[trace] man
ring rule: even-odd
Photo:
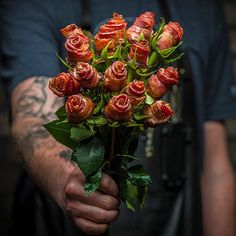
[[[65,214],[49,202],[42,193],[35,189],[29,181],[23,184],[30,186],[25,190],[28,194],[24,197],[22,205],[27,206],[32,201],[25,203],[30,193],[34,193],[35,218],[25,218],[28,211],[32,214],[32,208],[23,208],[26,212],[18,211],[15,232],[21,232],[27,235],[83,235],[77,229],[89,234],[101,234],[105,232],[111,222],[116,221],[111,226],[111,235],[158,235],[162,233],[166,235],[200,235],[196,221],[190,229],[186,223],[180,230],[166,223],[171,222],[170,209],[166,206],[163,213],[167,215],[162,219],[164,202],[160,192],[156,191],[160,183],[153,184],[148,206],[143,213],[131,215],[122,211],[118,218],[118,187],[111,177],[104,174],[99,190],[90,196],[86,198],[83,191],[84,177],[79,168],[74,166],[69,160],[70,150],[55,141],[41,125],[53,119],[54,111],[63,104],[63,100],[55,97],[48,89],[48,78],[55,75],[64,69],[53,53],[58,52],[63,53],[63,42],[58,30],[71,23],[80,23],[84,14],[81,10],[84,1],[71,0],[67,1],[25,0],[7,0],[2,2],[1,11],[1,33],[2,40],[1,44],[2,60],[1,76],[7,84],[11,97],[12,119],[12,128],[13,134],[19,146],[26,169],[36,184],[58,204]],[[180,22],[185,30],[184,48],[188,59],[195,99],[193,112],[198,134],[195,133],[198,143],[196,152],[201,160],[204,140],[204,156],[202,178],[202,191],[203,221],[205,236],[231,236],[235,235],[235,195],[234,188],[235,184],[232,168],[229,161],[226,149],[226,140],[224,124],[225,119],[236,115],[235,102],[230,92],[232,73],[229,63],[229,58],[223,20],[219,5],[213,1],[166,1],[167,7],[173,20]],[[127,17],[136,16],[142,12],[148,10],[155,12],[158,17],[165,13],[162,7],[163,1],[140,1],[134,0],[125,2],[112,0],[99,2],[90,0],[92,30],[103,20],[111,16],[113,12],[119,12]],[[188,178],[184,187],[175,194],[172,205],[173,209],[178,197],[188,188]],[[189,213],[191,209],[185,208],[185,216],[191,218],[193,214]],[[75,226],[67,219],[65,215],[69,215]],[[182,217],[178,210],[177,218]],[[155,163],[156,154],[151,163]]]

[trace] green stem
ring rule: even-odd
[[[129,68],[127,81],[129,84],[132,80],[133,78],[133,69],[131,68]]]

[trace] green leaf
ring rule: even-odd
[[[151,104],[156,100],[147,93],[145,93],[146,96],[145,103],[149,105],[153,105]]]
[[[127,127],[143,127],[144,125],[145,124],[136,123],[135,121],[131,121],[127,123],[126,126]]]
[[[133,79],[134,69],[130,68],[128,69],[128,73],[127,82],[130,83]]]
[[[87,178],[85,183],[84,185],[84,189],[87,196],[97,190],[100,184],[102,176],[102,167],[100,167],[97,172],[93,175]]]
[[[65,105],[63,105],[63,106],[59,108],[56,112],[57,113],[55,113],[59,120],[63,120],[67,118],[67,114],[65,109]]]
[[[162,32],[165,25],[165,19],[162,17],[160,20],[157,32],[155,32],[152,36],[151,41],[151,45],[152,49],[154,49],[156,51],[160,50],[157,47],[157,43]]]
[[[139,36],[138,41],[146,40],[145,39],[144,35],[143,31],[142,31]]]
[[[165,23],[165,19],[162,17],[161,16],[160,20],[157,32],[156,33],[157,37],[159,37],[159,36],[162,32],[166,22]]]
[[[142,186],[149,185],[151,183],[151,179],[149,175],[144,170],[142,165],[136,165],[131,167],[130,167],[127,172],[129,177],[130,178],[128,178],[131,183],[137,186]]]
[[[49,123],[44,125],[44,126],[53,137],[59,142],[72,149],[73,149],[76,147],[77,143],[73,141],[70,137],[71,133],[71,126],[68,122],[66,123],[59,120],[55,120]]]
[[[162,62],[165,64],[170,64],[175,62],[179,60],[180,58],[181,60],[181,58],[184,54],[185,53],[181,53],[180,55],[174,58],[170,59],[162,59]]]
[[[112,127],[116,128],[120,126],[120,123],[118,122],[115,122],[108,124],[111,128]]]
[[[127,189],[127,193],[125,194],[127,194],[125,203],[127,208],[133,211],[136,211],[136,209],[138,198],[138,188],[128,180],[126,180]]]
[[[103,96],[101,94],[101,99],[97,104],[95,108],[93,113],[94,115],[98,113],[101,109],[104,102],[103,100]]]
[[[142,72],[142,69],[138,69],[137,68],[136,73],[142,77],[146,77],[152,75],[154,72],[155,74],[155,71],[147,72]]]
[[[182,42],[182,40],[179,44],[173,47],[167,49],[161,50],[159,50],[159,54],[160,54],[162,58],[166,58],[169,57],[173,52],[174,54],[174,52],[177,48],[181,46]]]
[[[60,57],[58,53],[56,53],[56,55],[64,66],[68,68],[70,70],[72,70],[72,67],[65,61]]]
[[[149,58],[148,59],[148,63],[147,64],[149,67],[157,64],[158,62],[158,55],[156,51],[152,51],[152,52]]]
[[[145,186],[139,187],[138,190],[138,200],[140,205],[140,209],[143,209],[145,205],[148,193],[148,187],[147,185]]]
[[[75,142],[80,142],[89,138],[95,134],[95,132],[93,132],[89,129],[84,128],[72,127],[71,130],[71,136],[70,136],[72,140],[77,141]]]
[[[138,113],[134,113],[134,118],[139,121],[139,120],[143,120],[143,119],[147,118],[147,115],[142,114]]]
[[[136,69],[136,52],[134,58],[127,63],[127,65],[129,65],[132,69]]]
[[[99,139],[95,137],[93,139],[87,140],[83,142],[80,142],[79,144],[74,150],[72,154],[72,161],[76,162],[84,174],[86,178],[91,175],[98,170],[98,169],[102,164],[104,160],[104,156],[105,150],[103,143],[100,139]]]
[[[109,55],[108,54],[108,50],[110,43],[111,45],[111,40],[106,46],[105,49],[104,47],[101,53],[101,58],[106,60],[106,58],[107,60]]]
[[[113,55],[108,58],[111,59],[118,59],[122,60],[122,54],[121,56],[122,49],[122,45],[120,44],[117,48]]]
[[[91,125],[95,125],[100,126],[107,124],[107,120],[102,116],[97,116],[99,117],[93,117],[90,119],[85,122]]]

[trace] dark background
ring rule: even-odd
[[[17,151],[11,137],[8,122],[8,114],[7,107],[3,93],[2,89],[1,80],[0,81],[0,235],[3,236],[7,235],[7,228],[10,223],[10,218],[13,195],[16,183],[20,172],[22,168],[22,164],[20,162],[17,158]],[[229,30],[230,48],[231,48],[234,70],[236,76],[236,0],[228,0],[226,1],[222,1],[223,3],[227,21]],[[228,140],[230,156],[236,171],[236,119],[233,120],[230,120],[226,122],[228,133]],[[232,88],[236,94],[236,86]]]

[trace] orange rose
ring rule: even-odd
[[[168,121],[173,114],[173,110],[171,108],[170,104],[163,101],[157,100],[151,105],[146,106],[144,110],[144,114],[147,115],[146,122],[146,124],[150,127],[155,127]]]
[[[78,95],[74,95],[70,96],[66,102],[66,111],[68,120],[72,123],[78,123],[87,119],[91,116],[94,110],[95,106],[95,105],[91,99],[87,97],[80,95],[82,94],[76,94]]]
[[[127,23],[123,18],[123,16],[116,13],[113,13],[113,18],[112,18],[105,24],[101,26],[98,32],[95,36],[94,39],[94,43],[97,50],[98,51],[102,51],[102,49],[106,47],[108,43],[110,43],[108,49],[111,51],[113,51],[116,47],[118,45],[123,42],[124,42],[124,32],[127,25]]]
[[[92,59],[92,52],[90,49],[89,40],[87,36],[75,33],[76,34],[71,34],[67,39],[65,43],[65,47],[67,52],[69,62],[75,64],[78,62],[90,62]]]
[[[125,121],[129,120],[132,114],[131,111],[131,105],[130,100],[128,95],[124,94],[119,94],[121,95],[114,96],[111,98],[104,110],[104,114],[107,119],[111,121]]]
[[[149,40],[151,34],[154,26],[155,24],[155,14],[152,12],[144,12],[138,17],[136,19],[132,26],[126,31],[126,35],[129,42],[131,43],[135,43],[139,41],[140,34],[143,33],[145,39],[148,40]]]
[[[69,73],[62,72],[55,77],[49,80],[49,88],[52,92],[58,96],[62,97],[65,96],[69,96],[78,93],[80,90],[80,83],[76,81],[74,77]]]
[[[88,43],[89,43],[89,38],[83,33],[82,29],[78,27],[74,24],[71,24],[65,27],[60,30],[61,34],[66,38],[67,38],[73,34],[79,34],[83,39],[84,37],[84,41]]]
[[[148,41],[144,40],[140,40],[139,42],[131,44],[131,46],[129,56],[132,60],[136,54],[136,61],[142,65],[146,65],[147,64],[147,60],[150,53],[150,49],[149,46]]]
[[[104,75],[105,75],[104,87],[106,91],[119,91],[123,88],[124,88],[127,82],[127,71],[124,63],[120,61],[115,61],[114,63],[107,68]]]
[[[154,98],[159,98],[163,96],[168,90],[170,87],[178,83],[179,81],[178,70],[172,67],[169,67],[165,69],[161,67],[156,75],[153,75],[149,78],[147,88],[147,93],[153,97]]]
[[[97,71],[89,64],[84,62],[79,62],[74,69],[74,71],[75,79],[79,81],[81,85],[85,88],[92,89],[98,86],[99,81],[100,83],[101,77]]]
[[[171,21],[166,25],[165,25],[162,33],[160,36],[160,38],[157,43],[157,47],[161,50],[167,49],[172,47],[178,45],[182,39],[183,35],[183,29],[178,22],[171,22]]]
[[[145,98],[145,89],[144,82],[142,81],[135,80],[133,81],[127,85],[124,92],[130,97],[130,102],[132,106],[136,106],[142,102]]]

